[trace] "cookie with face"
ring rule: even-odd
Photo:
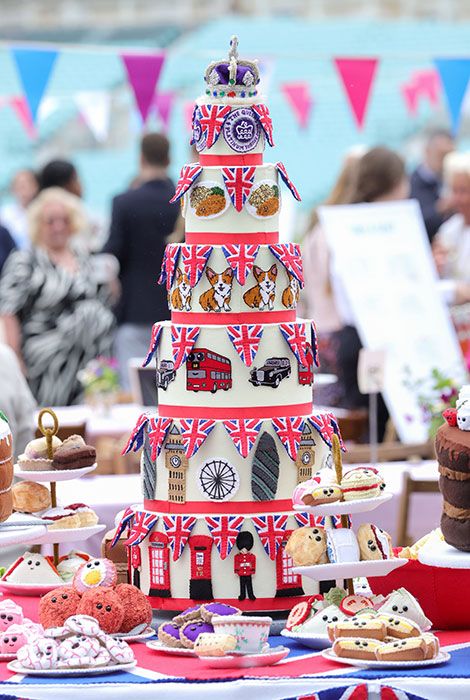
[[[343,639],[339,639],[335,641],[332,648],[334,653],[339,657],[354,658],[366,660],[376,660],[376,652],[383,646],[383,642],[376,639],[354,638],[347,638]]]
[[[117,572],[115,564],[111,560],[104,558],[99,559],[92,559],[81,566],[77,571],[73,580],[73,586],[80,594],[90,589],[94,589],[101,586],[112,587],[116,586],[117,580]]]
[[[140,626],[144,629],[149,625],[152,620],[152,608],[146,596],[137,588],[133,585],[129,584],[120,584],[114,589],[124,607],[124,618],[119,632],[129,632]]]
[[[62,627],[67,619],[77,612],[80,597],[77,591],[70,587],[59,587],[49,592],[40,599],[39,608],[39,619],[44,628],[55,627]]]
[[[361,560],[381,560],[393,558],[392,543],[390,535],[378,527],[372,524],[363,523],[359,528],[357,532],[357,539],[359,544]]]
[[[104,640],[105,646],[113,662],[121,664],[125,664],[134,661],[134,654],[130,646],[122,639],[115,639],[107,635]]]
[[[0,654],[16,654],[19,648],[28,643],[29,640],[25,629],[23,625],[12,624],[6,632],[1,633],[0,638]]]
[[[100,627],[96,618],[85,614],[77,614],[68,618],[65,623],[64,627],[67,631],[67,634],[75,634],[93,637],[95,636],[99,638],[104,634]]]
[[[99,654],[101,647],[98,639],[82,635],[73,635],[61,641],[58,650],[58,666],[62,668],[84,668],[93,665],[93,659]]]
[[[399,616],[403,616],[417,623],[421,630],[425,631],[431,628],[432,623],[426,616],[417,599],[404,588],[400,588],[391,593],[384,602],[378,609],[378,613],[387,613]]]
[[[79,603],[77,611],[80,614],[88,615],[96,619],[101,629],[109,634],[117,632],[120,630],[124,620],[124,606],[116,592],[109,587],[99,586],[99,587],[85,591]]]
[[[0,632],[6,631],[13,624],[19,625],[23,623],[23,613],[22,608],[9,599],[0,601]]]
[[[327,563],[326,544],[326,540],[325,529],[321,527],[302,527],[293,531],[286,545],[285,551],[293,559],[295,566],[301,566]]]
[[[21,647],[17,653],[17,658],[20,664],[26,668],[35,670],[48,669],[52,669],[57,667],[58,657],[58,644],[54,639],[48,638],[40,638]]]

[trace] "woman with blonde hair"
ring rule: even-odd
[[[74,236],[79,233],[83,224],[80,203],[77,197],[59,188],[49,188],[41,193],[29,207],[29,233],[32,245],[30,250],[16,251],[10,255],[0,279],[0,315],[2,319],[7,343],[13,348],[22,364],[30,387],[39,405],[66,405],[79,401],[81,397],[81,388],[76,374],[93,358],[110,352],[114,317],[107,305],[109,301],[109,291],[97,281],[91,257],[74,246]]]

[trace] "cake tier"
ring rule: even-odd
[[[441,528],[445,539],[447,543],[463,551],[470,551],[470,432],[461,430],[457,427],[452,427],[446,423],[439,428],[436,437],[436,452],[440,473],[439,484],[443,499],[443,511],[441,519]]]
[[[175,325],[170,322],[160,323],[157,369],[159,415],[184,418],[266,418],[280,416],[304,415],[310,413],[312,404],[313,363],[312,325],[310,321],[298,321],[291,324],[266,324],[262,326],[247,326]],[[298,361],[299,345],[302,349],[302,364]]]
[[[438,429],[435,443],[437,459],[441,468],[449,469],[455,472],[455,479],[460,480],[470,477],[470,431],[462,431],[457,427],[453,427],[445,423]]]
[[[201,247],[189,244],[181,244],[175,256],[175,268],[170,276],[169,301],[173,321],[178,323],[209,322],[209,311],[211,324],[221,324],[246,322],[261,323],[294,321],[303,277],[300,249],[293,244],[285,244],[252,246],[234,245],[229,248],[218,245]]]

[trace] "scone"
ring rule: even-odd
[[[53,521],[48,526],[48,530],[69,529],[80,528],[80,518],[78,514],[71,510],[60,507],[56,507],[50,509],[43,513],[42,517],[43,519]]]
[[[52,469],[52,460],[48,458],[46,437],[42,437],[33,440],[28,443],[23,454],[18,457],[18,466],[24,471],[46,471]],[[56,436],[52,436],[52,448],[53,454],[62,445],[62,441]]]
[[[217,633],[203,633],[198,636],[194,645],[194,652],[200,656],[222,656],[236,649],[237,643],[237,638],[233,635]]]
[[[426,659],[427,647],[425,641],[420,637],[415,638],[403,639],[381,645],[376,651],[376,659],[380,661],[418,661]]]
[[[42,484],[37,483],[30,481],[23,481],[16,484],[12,487],[13,507],[14,511],[31,514],[44,510],[51,507],[51,496],[48,488]]]
[[[390,535],[378,527],[372,524],[363,523],[358,529],[357,534],[357,538],[360,550],[360,559],[364,561],[371,560],[385,560],[393,557],[392,543]]]
[[[381,485],[383,482],[377,470],[369,466],[352,468],[344,474],[340,485],[343,495],[344,501],[356,500],[368,498],[374,498],[380,495],[381,491]]]
[[[386,635],[392,637],[399,639],[403,639],[411,637],[418,637],[421,633],[419,626],[413,621],[401,616],[389,615],[380,612],[377,619],[381,620],[386,626]]]
[[[52,469],[61,470],[82,468],[93,465],[96,460],[96,451],[94,447],[87,445],[81,436],[73,435],[66,439],[58,449],[54,452],[54,456],[52,464]]]
[[[80,523],[79,528],[94,526],[99,522],[99,517],[90,507],[85,504],[81,503],[77,503],[69,505],[64,509],[72,511],[79,516]]]
[[[375,639],[342,638],[335,641],[332,647],[334,653],[339,657],[354,658],[366,660],[376,660],[376,652],[384,643]]]
[[[330,641],[340,638],[348,637],[349,638],[357,637],[376,640],[383,641],[387,633],[387,628],[385,623],[379,619],[366,619],[358,616],[349,620],[341,621],[328,625],[328,634]]]
[[[326,550],[326,538],[325,529],[321,527],[302,527],[293,531],[286,545],[285,551],[293,560],[295,566],[313,565],[327,563],[328,561]]]

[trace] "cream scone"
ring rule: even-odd
[[[33,440],[28,443],[23,454],[18,457],[18,464],[21,469],[25,471],[45,471],[52,468],[52,460],[48,458],[46,438],[42,437]],[[52,436],[52,447],[53,453],[63,442],[56,436]]]
[[[401,616],[392,615],[388,615],[385,613],[379,613],[377,619],[382,621],[386,627],[386,635],[392,637],[399,639],[403,639],[411,637],[417,637],[421,635],[421,631],[418,625],[413,621]]]
[[[95,512],[91,508],[85,504],[81,503],[74,503],[66,507],[66,510],[70,510],[74,512],[79,516],[80,522],[79,528],[95,526],[99,522],[99,518]]]
[[[358,637],[383,641],[387,632],[387,628],[384,622],[379,619],[366,619],[359,617],[328,625],[328,635],[331,641],[340,638],[352,638]]]
[[[381,491],[381,483],[384,483],[377,470],[369,466],[364,466],[351,469],[344,474],[340,485],[343,495],[344,501],[356,500],[368,498],[374,498],[380,495]]]
[[[42,516],[43,519],[53,521],[48,526],[48,530],[69,529],[80,528],[80,516],[72,510],[61,507],[55,507],[44,512]]]
[[[426,642],[420,637],[414,637],[416,638],[400,639],[384,644],[376,649],[376,659],[380,661],[418,661],[426,659]]]
[[[376,639],[356,638],[342,638],[336,640],[332,647],[334,653],[339,657],[363,659],[364,660],[376,660],[376,652],[384,643]]]

